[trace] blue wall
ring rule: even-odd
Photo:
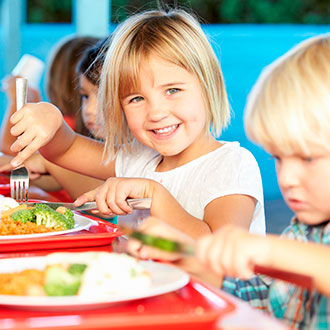
[[[234,113],[230,126],[223,134],[221,139],[225,140],[238,141],[252,152],[256,158],[260,167],[264,185],[265,199],[276,199],[281,197],[277,184],[273,161],[269,157],[261,148],[248,141],[243,129],[243,112],[246,98],[262,69],[266,65],[302,40],[314,35],[330,31],[330,26],[290,25],[204,25],[204,30],[210,38],[222,67],[232,108]],[[29,53],[36,56],[45,61],[52,47],[62,38],[76,31],[73,25],[49,25],[30,24],[22,26],[22,54]],[[0,92],[0,120],[6,108],[6,100],[4,94]],[[2,56],[0,56],[0,77],[4,77],[5,73],[3,67]],[[1,50],[4,42],[0,40]]]

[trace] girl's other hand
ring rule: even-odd
[[[41,147],[47,144],[54,136],[57,131],[62,125],[63,117],[59,109],[49,103],[42,102],[37,104],[28,103],[12,115],[10,120],[13,126],[10,131],[13,136],[17,136],[17,139],[10,148],[12,152],[19,153],[11,162],[12,167],[16,167],[21,164],[27,159],[36,151]]]
[[[221,276],[226,276],[239,277],[243,279],[247,279],[253,276],[253,269],[255,264],[265,265],[269,259],[270,251],[267,239],[262,236],[249,234],[248,231],[237,226],[230,225],[226,225],[212,234],[204,236],[197,241],[197,257],[205,265],[217,274]]]
[[[98,212],[108,215],[124,215],[132,213],[132,209],[127,202],[127,198],[145,198],[152,197],[152,189],[153,181],[151,180],[139,178],[109,178],[102,185],[97,188],[82,195],[75,200],[75,205],[79,206],[87,202],[96,201],[98,209]]]

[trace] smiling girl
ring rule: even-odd
[[[117,221],[135,221],[138,215],[134,214],[134,220],[126,215],[133,212],[126,202],[127,198],[152,198],[150,214],[166,221],[194,237],[209,233],[228,223],[235,224],[248,229],[252,232],[264,234],[265,230],[262,185],[258,166],[252,154],[235,142],[218,141],[216,137],[229,122],[230,111],[222,73],[216,55],[197,21],[192,15],[180,10],[170,10],[169,12],[151,11],[134,15],[118,26],[112,37],[102,70],[100,88],[100,101],[105,127],[105,144],[75,134],[65,123],[58,109],[51,105],[43,103],[26,105],[12,117],[12,134],[20,137],[12,146],[12,151],[20,152],[11,164],[17,165],[39,148],[42,155],[57,164],[106,181],[98,188],[86,193],[76,200],[76,206],[95,199],[101,213],[124,215]]]

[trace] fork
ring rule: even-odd
[[[10,183],[11,197],[15,199],[18,203],[23,203],[28,201],[29,176],[27,168],[24,166],[20,167],[12,170],[10,176]],[[17,105],[16,109],[18,110],[23,107],[26,102],[27,98],[27,79],[23,78],[16,78],[16,105]]]

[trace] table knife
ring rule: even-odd
[[[79,211],[97,209],[96,202],[88,202],[80,206],[76,206],[72,203],[53,202],[45,201],[37,201],[33,202],[23,203],[29,206],[35,206],[35,205],[40,203],[45,204],[49,206],[54,209],[61,206],[65,207],[69,209]],[[127,203],[134,209],[139,209],[141,210],[146,209],[150,209],[151,203],[151,198],[141,198],[137,199],[127,199]]]
[[[173,252],[180,253],[185,256],[193,256],[195,253],[195,246],[190,244],[186,244],[182,243],[172,240],[144,233],[127,226],[118,225],[120,231],[124,234],[132,238],[136,239],[140,241],[145,245],[155,247],[167,252]],[[313,278],[310,276],[288,271],[281,270],[276,268],[267,266],[255,265],[254,268],[254,274],[262,274],[274,278],[289,282],[294,284],[305,288],[311,291],[314,287],[313,282]]]

